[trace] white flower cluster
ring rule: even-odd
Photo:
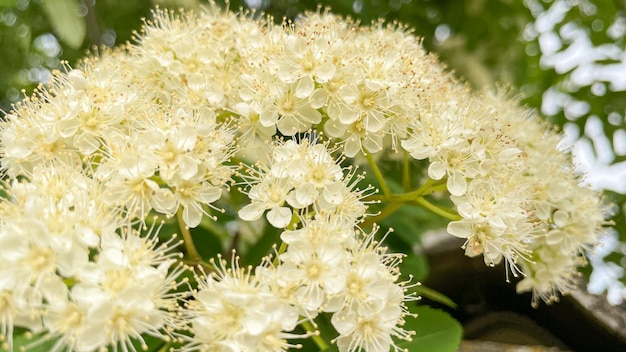
[[[324,144],[316,144],[315,140],[304,138],[300,143],[290,140],[275,145],[272,149],[272,154],[265,171],[251,169],[248,182],[252,185],[247,193],[251,203],[243,207],[239,212],[241,219],[248,221],[258,220],[268,208],[267,219],[274,227],[285,228],[292,222],[292,209],[305,213],[309,210],[313,213],[323,212],[337,215],[349,224],[353,224],[365,215],[366,205],[360,200],[367,196],[368,192],[373,193],[373,189],[369,186],[363,190],[354,187],[361,177],[355,177],[351,167],[345,174],[341,167]]]
[[[581,186],[564,153],[557,148],[559,136],[511,100],[490,93],[476,94],[454,80],[404,27],[380,23],[359,27],[349,20],[320,11],[280,25],[250,16],[233,14],[212,5],[199,14],[156,11],[135,41],[53,75],[51,82],[6,114],[0,123],[0,170],[8,177],[7,198],[0,206],[0,338],[10,348],[15,325],[57,340],[54,350],[94,351],[110,346],[133,350],[131,341],[145,334],[188,340],[182,350],[236,350],[283,351],[294,346],[289,339],[315,336],[290,332],[299,324],[314,323],[315,316],[328,312],[338,335],[334,340],[342,352],[399,350],[394,338],[407,339],[412,335],[401,327],[407,312],[404,302],[412,298],[398,278],[399,255],[389,254],[369,236],[359,235],[373,187],[358,188],[357,168],[332,153],[339,151],[347,158],[366,156],[370,162],[395,162],[389,151],[408,153],[414,160],[428,160],[424,190],[447,189],[456,212],[447,228],[450,234],[464,239],[467,256],[482,255],[487,266],[503,262],[513,274],[525,276],[517,287],[549,302],[570,287],[586,250],[594,246],[605,220],[600,196]],[[271,226],[282,229],[282,245],[272,263],[242,270],[234,258],[229,270],[221,260],[210,273],[196,276],[199,286],[181,314],[175,304],[184,294],[170,293],[183,269],[174,265],[175,255],[168,252],[169,241],[159,246],[156,231],[140,236],[135,229],[147,227],[150,212],[179,217],[183,233],[220,209],[216,202],[222,198],[237,168],[234,157],[240,158],[248,173],[242,176],[248,201],[237,213],[244,222],[266,217]],[[382,201],[425,202],[425,193],[408,192],[398,196],[383,188]],[[170,332],[184,327],[194,334]]]
[[[252,221],[261,217],[266,209],[268,221],[278,228],[298,228],[285,230],[280,237],[287,250],[279,252],[274,265],[259,265],[253,272],[238,267],[237,260],[233,259],[230,270],[225,268],[225,263],[215,264],[216,272],[200,278],[201,286],[187,310],[194,337],[189,349],[214,350],[220,345],[234,350],[281,351],[293,346],[287,342],[287,338],[305,337],[292,334],[300,315],[312,323],[320,312],[333,313],[331,320],[339,335],[335,340],[340,351],[379,351],[400,350],[391,337],[410,339],[412,334],[401,327],[408,312],[404,302],[415,298],[406,294],[406,282],[398,282],[401,254],[390,254],[374,240],[374,233],[362,237],[357,226],[365,215],[366,204],[361,201],[363,192],[349,185],[354,172],[348,170],[345,175],[337,160],[333,159],[327,145],[303,137],[299,142],[292,140],[276,144],[272,149],[273,155],[262,168],[264,172],[251,171],[249,197],[252,203],[242,208],[239,213],[244,220]]]
[[[434,112],[412,121],[408,138],[401,141],[402,147],[415,158],[430,160],[428,174],[431,179],[445,181],[452,200],[461,219],[449,223],[447,229],[450,234],[465,239],[465,253],[469,256],[483,255],[486,264],[492,266],[505,259],[508,274],[525,277],[517,286],[518,292],[533,291],[533,305],[540,298],[547,302],[558,300],[558,292],[567,292],[576,280],[576,268],[584,264],[584,253],[596,243],[606,215],[601,200],[595,192],[579,185],[580,181],[568,165],[567,155],[558,148],[559,136],[529,113],[503,97],[486,93],[480,101],[469,96],[467,100],[437,107]],[[574,214],[586,214],[586,216],[569,216]]]
[[[355,230],[348,231],[345,222],[331,223],[328,218],[314,220],[297,230],[284,232],[282,236],[290,248],[280,256],[279,266],[261,265],[252,273],[252,268],[243,269],[238,266],[237,259],[233,259],[230,270],[225,268],[225,261],[216,266],[216,272],[198,277],[201,286],[193,295],[193,300],[186,307],[184,315],[192,335],[184,338],[190,342],[181,351],[199,350],[204,351],[228,349],[238,351],[276,352],[299,346],[287,340],[309,337],[310,334],[299,335],[292,332],[296,325],[305,321],[313,321],[320,312],[333,312],[331,323],[340,335],[335,338],[339,351],[369,351],[382,352],[403,350],[393,341],[395,337],[409,341],[414,332],[403,330],[404,318],[409,314],[404,302],[415,298],[406,294],[405,282],[397,282],[399,272],[396,267],[400,260],[400,255],[387,253],[373,241],[373,234],[357,242]],[[345,247],[346,242],[354,245],[351,251]],[[317,240],[316,246],[311,246],[310,239]],[[336,237],[338,230],[346,237]]]
[[[532,237],[533,226],[528,224],[532,221],[524,204],[532,198],[528,183],[523,177],[525,168],[525,156],[512,136],[504,131],[505,125],[497,110],[481,106],[474,101],[440,107],[432,113],[412,122],[410,136],[400,143],[415,159],[429,159],[428,176],[434,180],[445,180],[448,190],[462,220],[450,222],[448,232],[456,237],[467,238],[465,249],[468,256],[484,255],[485,264],[496,265],[504,257],[514,270],[518,259],[527,255],[526,244]]]
[[[208,275],[203,272],[201,276],[197,276],[200,288],[193,294],[193,300],[189,302],[184,313],[185,320],[189,323],[192,336],[185,338],[190,341],[181,351],[254,351],[265,352],[284,351],[291,347],[299,347],[288,342],[287,339],[302,338],[307,336],[290,333],[299,323],[298,313],[295,307],[271,290],[251,269],[240,268],[236,257],[233,256],[230,268],[226,268],[226,262],[222,260],[217,264],[213,262],[215,271]]]
[[[155,98],[147,92],[142,92],[128,71],[133,69],[111,56],[85,67],[85,72],[72,70],[64,74],[57,73],[49,88],[23,103],[3,121],[1,134],[2,168],[11,177],[27,175],[38,165],[69,165],[87,170],[90,175],[105,186],[104,199],[106,203],[125,212],[129,220],[145,218],[152,209],[167,215],[173,215],[180,207],[185,223],[190,227],[197,227],[206,212],[201,205],[209,205],[218,200],[232,173],[232,168],[223,164],[232,155],[234,131],[225,125],[216,123],[216,114],[211,110],[196,109],[192,106],[171,104],[166,105],[150,103]]]
[[[581,181],[576,177],[569,165],[569,156],[558,149],[559,136],[553,133],[548,133],[548,127],[539,122],[523,125],[514,117],[525,113],[520,108],[511,102],[507,102],[490,96],[506,116],[509,123],[507,132],[515,138],[521,141],[520,145],[527,157],[526,174],[528,187],[534,196],[528,204],[531,211],[531,219],[535,227],[533,240],[528,242],[529,260],[519,262],[524,271],[524,278],[517,286],[518,291],[533,291],[535,306],[539,298],[547,302],[558,300],[558,292],[568,292],[577,284],[579,274],[575,269],[586,264],[585,252],[593,249],[602,230],[598,227],[606,225],[607,208],[596,192],[588,188],[580,186]]]
[[[175,328],[174,316],[180,294],[168,293],[177,286],[176,280],[182,269],[174,267],[179,253],[169,251],[171,242],[159,244],[154,230],[141,236],[111,209],[103,205],[104,189],[76,169],[59,166],[53,168],[40,166],[34,169],[28,182],[14,181],[8,192],[9,199],[0,203],[0,311],[0,336],[5,350],[12,350],[13,326],[27,328],[47,339],[56,339],[50,351],[95,351],[111,346],[133,350],[131,339],[141,339],[142,334],[168,338],[166,330]]]
[[[441,65],[424,51],[418,41],[401,27],[378,24],[370,28],[359,28],[349,20],[326,13],[312,13],[298,19],[298,23],[279,26],[243,16],[236,16],[212,8],[196,17],[189,15],[178,17],[160,12],[138,39],[139,45],[131,48],[131,53],[137,56],[137,72],[140,81],[151,81],[162,89],[162,100],[167,101],[181,95],[203,106],[221,108],[236,114],[241,135],[246,136],[248,145],[256,138],[265,141],[277,132],[287,137],[314,128],[343,143],[345,156],[352,157],[366,150],[373,153],[383,150],[386,143],[395,143],[396,136],[405,136],[407,124],[448,91],[451,80]]]
[[[274,285],[279,287],[279,291],[298,307],[301,315],[313,318],[320,312],[332,312],[331,323],[340,335],[335,340],[340,351],[401,351],[391,337],[409,340],[414,332],[403,330],[402,325],[408,312],[404,302],[416,298],[406,294],[406,282],[397,283],[400,273],[397,266],[401,261],[402,255],[389,253],[374,240],[374,233],[361,238],[357,229],[335,215],[322,214],[318,217],[306,222],[300,229],[283,231],[281,238],[288,246],[287,250],[279,256],[280,264],[270,276]]]

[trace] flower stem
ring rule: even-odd
[[[408,152],[404,151],[403,152],[403,188],[404,192],[409,192],[411,188],[410,166],[410,160]]]
[[[177,210],[177,219],[181,233],[182,234],[185,247],[191,261],[194,262],[201,262],[202,258],[195,246],[188,226],[186,226],[182,216],[182,207]]]
[[[428,201],[423,197],[419,197],[415,199],[416,203],[433,212],[434,213],[453,221],[461,220],[461,217],[457,213],[450,210],[444,209]]]
[[[285,242],[281,242],[281,244],[279,248],[276,256],[273,261],[273,265],[276,266],[278,266],[280,262],[279,263],[279,258],[280,254],[283,254],[286,250],[288,245]]]
[[[375,176],[379,183],[384,195],[385,195],[386,199],[390,198],[392,194],[390,189],[385,180],[381,172],[373,158],[371,154],[366,149],[365,153],[364,153],[367,159],[369,164],[373,171]]]
[[[315,342],[315,344],[319,347],[320,351],[328,349],[329,347],[325,340],[322,338],[313,326],[310,321],[302,321],[301,325],[306,331],[312,333],[311,339]]]
[[[442,184],[445,191],[446,187],[446,183],[445,179],[443,180],[434,180],[429,178],[425,183],[416,190],[409,192],[401,194],[395,195],[393,197],[394,200],[403,201],[412,201],[428,193],[433,191],[440,190]]]
[[[397,201],[398,202],[392,202],[386,207],[381,210],[377,215],[368,217],[361,223],[361,227],[368,227],[375,223],[380,221],[396,212],[396,211],[402,207],[406,203]]]
[[[163,345],[158,351],[159,352],[166,352],[171,350],[172,344],[173,343],[167,343]]]
[[[374,195],[370,196],[365,200],[370,201],[376,201],[380,200],[383,201],[388,199],[394,202],[406,202],[413,201],[420,197],[421,197],[430,192],[443,191],[447,190],[446,179],[436,180],[428,179],[425,183],[416,190],[404,193],[398,194],[393,194],[389,197],[378,195]]]

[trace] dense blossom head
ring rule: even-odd
[[[394,253],[389,253],[387,249],[374,239],[375,231],[359,239],[359,245],[349,251],[349,266],[345,276],[345,284],[337,294],[332,295],[325,309],[333,313],[331,322],[340,335],[335,340],[340,351],[399,351],[403,350],[396,344],[397,339],[410,341],[414,331],[408,331],[403,328],[406,316],[411,316],[405,302],[418,299],[414,296],[407,293],[408,287],[407,282],[398,282],[400,273],[397,265],[401,262],[402,254]]]
[[[367,204],[360,200],[373,191],[370,186],[360,190],[354,181],[360,181],[360,176],[354,176],[353,168],[341,168],[340,161],[332,156],[333,149],[329,150],[328,143],[320,143],[314,138],[308,135],[299,141],[289,140],[274,144],[269,160],[261,164],[259,169],[249,169],[245,179],[250,188],[245,191],[252,202],[239,210],[239,216],[244,220],[249,221],[258,220],[268,208],[266,217],[274,227],[285,228],[292,222],[294,215],[292,209],[302,216],[319,213],[332,214],[345,219],[347,223],[353,223],[363,218],[366,214]]]
[[[524,276],[517,288],[549,302],[570,288],[587,250],[595,245],[605,218],[599,195],[582,186],[569,165],[568,156],[557,148],[559,136],[511,100],[495,93],[476,94],[453,78],[405,27],[380,21],[365,27],[321,10],[277,26],[266,19],[223,11],[213,4],[197,14],[156,10],[132,43],[53,73],[51,81],[19,104],[0,121],[0,170],[6,178],[8,196],[0,204],[0,339],[10,350],[14,327],[24,327],[56,340],[53,351],[134,350],[132,340],[144,344],[145,335],[184,342],[181,351],[282,351],[300,346],[291,341],[317,333],[293,334],[294,327],[326,313],[338,334],[333,340],[341,352],[400,350],[397,339],[409,340],[413,334],[402,327],[409,313],[405,303],[414,299],[406,282],[399,282],[401,254],[392,253],[373,239],[376,231],[364,236],[368,205],[382,199],[411,203],[428,195],[413,191],[394,198],[384,186],[382,198],[372,186],[363,186],[356,166],[365,155],[369,161],[393,159],[394,152],[425,163],[426,189],[448,191],[453,209],[447,229],[451,235],[465,239],[463,247],[467,256],[482,256],[488,266],[503,262],[514,276]],[[254,222],[265,217],[271,226],[281,229],[282,247],[256,268],[240,268],[235,256],[229,266],[222,259],[196,276],[184,308],[178,305],[186,294],[178,292],[184,268],[170,249],[177,240],[161,243],[150,215],[156,212],[170,218],[176,214],[183,234],[227,210],[241,222]],[[228,186],[237,179],[241,190]]]
[[[549,129],[534,116],[501,95],[487,93],[479,99],[469,92],[458,90],[467,99],[453,104],[439,105],[435,114],[424,114],[410,123],[408,137],[401,141],[401,146],[415,158],[429,160],[428,176],[434,180],[444,180],[460,218],[449,223],[447,229],[450,234],[465,239],[464,249],[468,256],[482,255],[486,264],[493,266],[504,259],[507,270],[515,276],[525,277],[518,287],[520,291],[530,290],[546,301],[554,301],[556,292],[566,291],[565,282],[572,282],[576,266],[580,265],[582,254],[596,244],[605,216],[602,203],[595,193],[581,186],[579,177],[573,173],[566,155],[558,148],[559,136]],[[541,274],[541,279],[537,279],[538,267],[546,267],[551,260],[564,264],[555,266],[550,275]],[[571,217],[572,213],[587,214],[583,217]]]
[[[16,181],[5,189],[9,197],[0,204],[2,215],[0,226],[0,264],[3,278],[0,284],[2,299],[0,330],[10,349],[12,329],[17,326],[37,331],[45,330],[56,341],[51,350],[93,351],[112,346],[133,350],[132,341],[137,339],[143,344],[142,333],[166,339],[168,330],[175,327],[173,316],[180,295],[169,293],[178,286],[177,278],[182,272],[175,264],[179,255],[171,250],[176,242],[158,243],[157,237],[158,229],[153,227],[147,234],[140,234],[129,225],[124,225],[123,216],[114,208],[107,207],[102,198],[104,192],[102,186],[78,170],[59,165],[54,168],[42,165],[29,174],[28,179],[21,182]]]
[[[125,213],[129,220],[136,219],[143,220],[152,209],[171,216],[180,209],[188,226],[195,227],[208,211],[203,206],[210,206],[221,197],[221,190],[226,188],[234,168],[225,164],[234,152],[234,130],[226,124],[217,123],[214,109],[208,106],[193,107],[186,101],[177,100],[166,105],[155,104],[153,95],[155,87],[147,87],[136,75],[134,64],[119,51],[102,58],[85,61],[82,71],[68,68],[67,73],[55,72],[51,83],[27,101],[17,105],[2,123],[2,169],[11,177],[27,175],[38,166],[63,165],[89,170],[88,175],[100,181],[105,187],[104,198],[107,203]]]
[[[525,171],[523,179],[530,195],[523,205],[528,214],[528,221],[534,225],[533,236],[525,241],[530,257],[522,263],[524,279],[517,286],[519,292],[533,291],[533,302],[540,298],[547,302],[557,301],[559,292],[568,293],[573,287],[578,277],[577,268],[586,264],[585,255],[597,245],[599,236],[604,233],[603,227],[607,225],[608,210],[598,193],[584,186],[584,181],[574,172],[569,160],[569,155],[559,148],[560,137],[550,127],[516,105],[514,100],[508,100],[497,94],[486,94],[485,101],[498,109],[506,124],[505,132],[518,141],[519,148],[526,156]]]
[[[233,255],[230,265],[220,258],[218,263],[212,262],[215,270],[207,275],[202,269],[197,276],[199,287],[193,293],[193,300],[189,302],[184,313],[192,335],[184,338],[190,342],[182,351],[226,351],[230,350],[245,351],[278,352],[297,346],[289,342],[288,339],[307,337],[291,333],[299,321],[297,308],[292,305],[274,292],[248,268],[239,267],[238,258]]]

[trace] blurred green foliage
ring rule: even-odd
[[[476,87],[511,85],[513,93],[522,93],[524,104],[539,111],[545,103],[544,92],[551,89],[565,97],[566,102],[583,102],[589,106],[583,113],[571,114],[565,105],[554,109],[543,109],[544,117],[560,126],[571,124],[577,127],[582,136],[590,116],[599,116],[608,141],[615,151],[612,163],[626,161],[626,151],[616,148],[617,136],[625,130],[624,117],[626,110],[625,84],[621,87],[611,84],[606,77],[599,80],[581,80],[577,65],[565,71],[542,61],[543,38],[533,23],[546,20],[545,12],[566,7],[563,14],[553,19],[554,24],[544,33],[555,33],[559,39],[557,52],[564,52],[577,43],[577,37],[571,36],[572,28],[581,29],[588,37],[588,48],[609,48],[613,54],[590,56],[586,63],[591,69],[608,68],[625,65],[624,38],[626,3],[622,0],[571,1],[455,0],[337,0],[319,2],[322,7],[331,6],[333,12],[357,18],[364,24],[383,16],[388,21],[398,21],[407,25],[423,40],[424,46],[435,53],[464,80]],[[0,108],[8,112],[11,104],[21,99],[23,88],[28,95],[38,82],[46,79],[50,70],[59,67],[59,58],[72,64],[95,46],[111,46],[131,40],[133,31],[140,29],[142,17],[148,17],[153,6],[194,8],[203,4],[201,0],[0,0],[0,43],[3,50],[0,56]],[[315,11],[319,6],[317,0],[231,0],[230,8],[249,7],[269,13],[279,20],[285,17],[293,19],[305,11]],[[621,240],[626,243],[625,195],[612,191],[606,196],[616,204],[614,221]],[[622,266],[626,265],[625,252],[620,248],[608,258]]]
[[[0,0],[0,46],[4,49],[0,55],[0,108],[7,112],[10,108],[10,104],[20,100],[23,96],[20,91],[24,88],[29,95],[37,83],[47,79],[50,70],[60,68],[59,59],[67,60],[71,65],[95,47],[102,46],[112,46],[129,40],[133,31],[140,28],[142,18],[148,16],[153,3],[149,0],[137,0],[133,1],[113,0]],[[81,38],[80,31],[84,26],[84,31]],[[80,18],[82,25],[75,22]]]

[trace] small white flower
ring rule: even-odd
[[[187,227],[195,228],[199,225],[203,216],[208,213],[203,209],[203,205],[209,205],[221,198],[222,192],[222,188],[210,184],[206,181],[196,178],[189,180],[180,179],[176,178],[172,183],[174,187],[173,196],[177,205],[174,208],[182,207],[182,217]]]
[[[278,228],[284,228],[291,222],[292,212],[290,208],[284,206],[289,192],[294,188],[287,179],[269,177],[263,180],[259,184],[252,187],[248,193],[251,203],[239,210],[238,214],[243,220],[252,221],[259,219],[268,208],[269,210],[266,216],[271,225]]]
[[[405,351],[394,343],[392,336],[400,336],[405,337],[410,336],[397,327],[398,322],[403,321],[403,311],[396,305],[389,304],[384,306],[380,311],[374,312],[367,312],[361,313],[357,311],[349,311],[337,313],[333,315],[332,320],[333,325],[340,334],[336,341],[337,346],[340,352],[374,351],[372,352]]]
[[[282,263],[278,270],[282,275],[283,279],[297,283],[298,287],[294,295],[299,305],[307,311],[317,311],[328,295],[340,293],[345,285],[347,270],[347,252],[339,246],[319,246],[313,247],[301,241],[291,243],[286,252],[280,255]]]

